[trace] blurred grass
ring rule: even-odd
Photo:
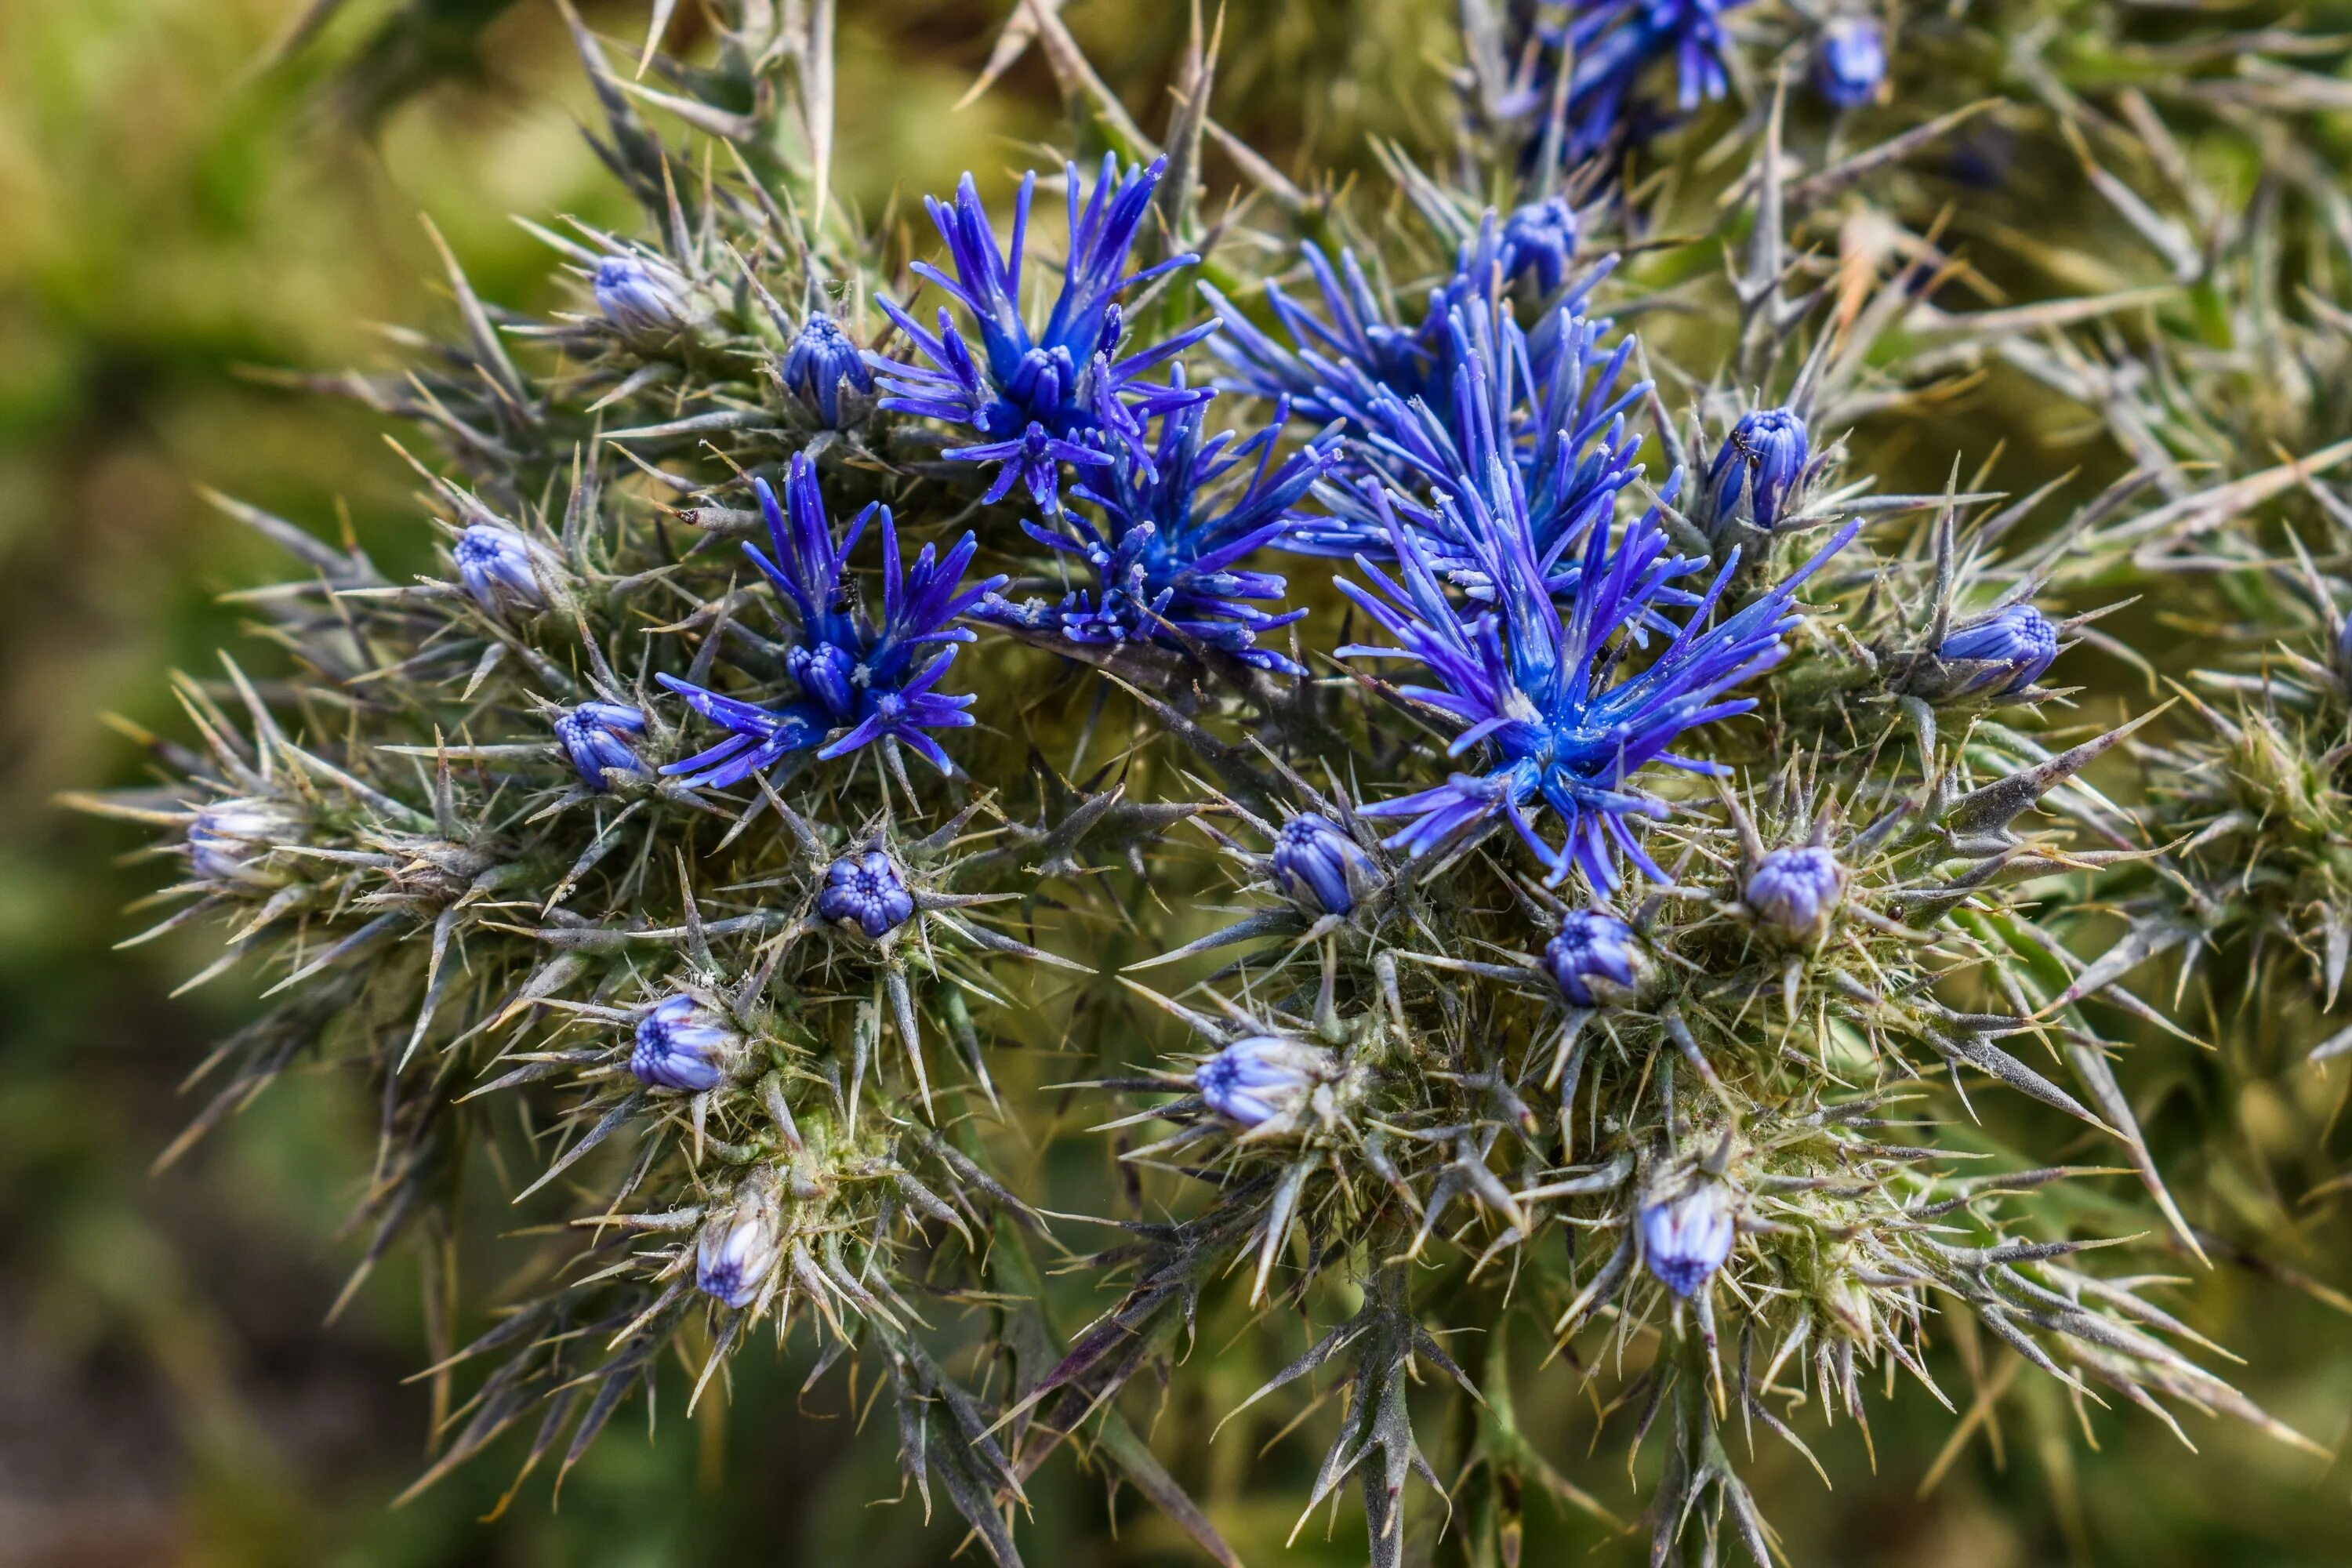
[[[550,1510],[543,1475],[495,1520],[509,1458],[493,1457],[402,1510],[386,1510],[425,1452],[429,1406],[413,1270],[390,1263],[332,1327],[321,1326],[352,1251],[336,1229],[365,1172],[367,1110],[352,1084],[317,1075],[285,1083],[173,1171],[145,1173],[187,1110],[173,1085],[252,1000],[230,984],[174,1001],[170,990],[205,961],[201,937],[114,954],[145,873],[107,865],[125,838],[49,808],[53,791],[130,776],[131,752],[93,721],[101,709],[169,727],[159,668],[204,666],[237,625],[215,596],[280,564],[195,499],[199,481],[305,521],[337,515],[394,563],[418,554],[402,474],[363,412],[240,380],[242,365],[328,368],[383,358],[365,322],[435,321],[441,305],[418,212],[439,223],[485,295],[518,305],[545,297],[549,257],[506,216],[557,211],[628,221],[572,124],[585,96],[551,10],[532,1],[354,3],[280,69],[247,72],[297,10],[295,0],[39,0],[0,5],[0,1564],[671,1564],[735,1558],[867,1567],[946,1561],[958,1534],[898,1494],[887,1432],[850,1442],[839,1373],[800,1406],[797,1370],[746,1358],[731,1414],[715,1400],[689,1422],[667,1389],[656,1440],[611,1434]],[[2095,1450],[2058,1393],[2025,1383],[2000,1411],[1999,1462],[1981,1433],[1924,1502],[1917,1489],[1952,1425],[1915,1391],[1874,1413],[1877,1472],[1850,1424],[1815,1441],[1844,1490],[1822,1492],[1779,1445],[1759,1446],[1753,1476],[1801,1563],[1989,1568],[2050,1563],[2333,1564],[2352,1560],[2345,1473],[2193,1417],[2194,1457],[2143,1417],[2095,1415]],[[845,7],[841,185],[867,211],[1018,163],[1057,126],[1049,79],[1033,59],[973,109],[948,112],[986,53],[999,5],[978,0],[866,0]],[[1271,149],[1440,111],[1392,68],[1442,49],[1449,6],[1434,0],[1270,5],[1220,97],[1220,115]],[[1360,1557],[1349,1510],[1281,1548],[1313,1457],[1295,1439],[1257,1457],[1275,1423],[1196,1441],[1281,1356],[1211,1327],[1160,1426],[1171,1462],[1254,1563],[1341,1563]],[[2195,1284],[2195,1320],[2249,1355],[2248,1389],[2323,1443],[2342,1444],[2352,1407],[2351,1321],[2303,1295],[2225,1270]],[[1192,1562],[1169,1527],[1127,1499],[1114,1536],[1098,1480],[1059,1462],[1040,1477],[1024,1545],[1043,1565]],[[1594,1415],[1565,1368],[1521,1352],[1519,1405],[1530,1435],[1614,1507],[1634,1512],[1614,1433],[1587,1465]],[[1071,17],[1105,71],[1150,119],[1181,10],[1138,0],[1079,0]],[[2238,1097],[2249,1142],[2334,1116],[2343,1090],[2305,1076]],[[1528,1561],[1566,1561],[1604,1542],[1594,1525],[1533,1506]],[[591,21],[625,37],[644,24],[637,3],[589,7]],[[2016,422],[1980,405],[1955,441]],[[497,1251],[472,1255],[474,1295],[496,1285]]]

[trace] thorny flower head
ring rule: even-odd
[[[1204,403],[1167,413],[1156,443],[1145,450],[1119,449],[1099,489],[1082,480],[1073,496],[1101,517],[1098,525],[1064,510],[1050,523],[1024,522],[1029,536],[1085,565],[1097,586],[1074,589],[1058,603],[988,601],[979,615],[1081,644],[1160,643],[1215,648],[1256,668],[1299,675],[1301,667],[1258,638],[1300,618],[1304,609],[1269,611],[1259,606],[1282,604],[1287,590],[1284,577],[1243,566],[1247,557],[1286,542],[1303,521],[1297,507],[1334,459],[1338,438],[1328,435],[1274,462],[1283,419],[1236,446],[1232,431],[1203,440]],[[1234,485],[1223,482],[1246,464],[1246,478]]]
[[[822,428],[839,430],[850,428],[864,416],[866,398],[874,392],[874,377],[864,357],[839,323],[823,311],[814,311],[806,318],[785,354],[781,372],[782,379]]]
[[[877,941],[913,917],[916,904],[897,865],[887,852],[877,848],[836,858],[828,867],[815,903],[818,914],[827,921],[856,925],[869,939]]]
[[[1629,672],[1629,657],[1663,620],[1663,606],[1690,602],[1672,585],[1700,564],[1672,554],[1654,510],[1618,530],[1598,524],[1588,531],[1575,597],[1563,610],[1549,586],[1564,542],[1539,552],[1522,510],[1495,520],[1493,531],[1481,531],[1444,500],[1481,575],[1493,585],[1493,607],[1465,610],[1451,598],[1425,549],[1391,519],[1391,545],[1402,567],[1402,585],[1367,563],[1376,592],[1345,582],[1340,586],[1395,642],[1342,647],[1340,657],[1402,659],[1420,665],[1437,684],[1403,686],[1399,694],[1457,727],[1448,756],[1484,755],[1484,772],[1455,773],[1446,784],[1364,807],[1364,816],[1411,819],[1388,843],[1415,857],[1460,843],[1488,826],[1507,821],[1558,882],[1575,867],[1599,889],[1616,886],[1619,852],[1655,881],[1668,880],[1637,840],[1628,818],[1665,816],[1667,803],[1633,786],[1633,775],[1654,762],[1693,772],[1717,773],[1720,766],[1672,750],[1689,730],[1755,707],[1729,691],[1782,658],[1782,637],[1798,624],[1792,593],[1855,531],[1849,524],[1810,561],[1772,589],[1717,620],[1715,613],[1737,562],[1727,562],[1650,659]],[[1536,830],[1535,816],[1547,805],[1562,821],[1565,843],[1555,847]]]
[[[1150,383],[1150,374],[1216,329],[1208,322],[1120,358],[1126,332],[1120,298],[1168,272],[1198,262],[1187,253],[1129,274],[1129,259],[1167,167],[1166,159],[1121,174],[1115,153],[1107,155],[1090,191],[1074,163],[1067,167],[1069,247],[1059,291],[1044,323],[1033,328],[1024,312],[1022,278],[1036,174],[1024,176],[1016,202],[1009,246],[1001,251],[971,177],[965,175],[951,204],[927,197],[926,207],[949,250],[953,279],[924,262],[912,269],[956,301],[979,336],[978,353],[944,305],[932,332],[886,297],[880,307],[914,344],[922,363],[875,358],[887,408],[971,428],[985,440],[950,452],[950,457],[1001,465],[985,498],[994,502],[1020,483],[1041,510],[1058,505],[1060,462],[1101,466],[1112,442],[1139,443],[1146,421],[1206,398],[1207,392]]]
[[[633,747],[630,737],[644,732],[647,718],[639,709],[601,700],[590,700],[563,710],[552,722],[556,738],[587,789],[600,793],[610,789],[609,773],[643,774],[647,771]]]
[[[744,1052],[744,1040],[726,1019],[696,997],[681,993],[665,998],[641,1011],[635,1027],[627,1065],[633,1075],[648,1087],[698,1093],[718,1088],[732,1076]]]
[[[793,610],[797,626],[784,663],[799,691],[793,700],[767,707],[724,696],[665,672],[659,679],[700,715],[731,732],[718,745],[663,769],[695,787],[727,788],[796,752],[813,749],[820,761],[843,756],[886,738],[908,746],[944,773],[950,763],[929,731],[970,726],[972,697],[942,695],[934,689],[971,633],[952,624],[1005,580],[1001,575],[964,587],[961,577],[978,546],[969,531],[941,559],[928,542],[910,566],[905,565],[890,510],[877,503],[863,510],[837,541],[826,514],[814,466],[800,454],[792,462],[782,508],[764,479],[754,484],[774,552],[773,558],[748,542],[744,548]],[[877,514],[882,542],[881,616],[870,616],[846,577],[849,554]]]

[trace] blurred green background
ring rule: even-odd
[[[136,749],[100,725],[101,710],[168,729],[163,667],[201,668],[238,626],[222,590],[266,580],[279,563],[197,498],[204,483],[324,528],[339,512],[394,567],[421,554],[401,469],[364,409],[257,382],[246,368],[381,366],[393,353],[370,322],[436,321],[443,306],[419,213],[438,224],[486,296],[514,305],[547,300],[549,256],[507,216],[567,211],[601,223],[630,221],[574,127],[587,96],[553,10],[538,0],[352,0],[283,63],[257,69],[304,0],[6,0],[0,4],[0,1564],[917,1563],[947,1561],[960,1532],[898,1496],[888,1431],[852,1438],[838,1375],[801,1401],[796,1369],[746,1358],[731,1410],[714,1399],[690,1421],[667,1386],[655,1438],[624,1419],[551,1506],[544,1475],[499,1509],[516,1454],[496,1455],[402,1509],[389,1507],[425,1455],[432,1415],[414,1275],[395,1260],[326,1323],[355,1247],[338,1225],[366,1174],[369,1115],[354,1084],[320,1074],[287,1081],[163,1176],[147,1169],[190,1109],[176,1084],[253,1001],[235,982],[176,999],[172,989],[209,958],[201,935],[116,953],[151,869],[118,861],[131,836],[56,811],[55,791],[136,779]],[[1843,1489],[1826,1491],[1779,1445],[1760,1446],[1752,1476],[1800,1563],[1973,1568],[2057,1563],[2352,1563],[2352,1476],[2232,1427],[2188,1416],[2195,1456],[2142,1416],[2092,1413],[2093,1447],[2062,1396],[2024,1386],[1938,1470],[1952,1423],[1913,1389],[1874,1415],[1875,1465],[1850,1425],[1810,1436]],[[1019,163],[1060,123],[1050,78],[1034,58],[973,107],[950,110],[988,54],[1003,0],[853,0],[844,5],[841,185],[868,210]],[[1247,4],[1254,64],[1221,83],[1220,117],[1282,142],[1339,127],[1435,120],[1435,71],[1395,68],[1444,47],[1445,0]],[[2247,1391],[2332,1448],[2352,1429],[2352,1321],[2309,1293],[2225,1270],[2193,1284],[2194,1320],[2248,1355]],[[1360,1561],[1351,1509],[1281,1546],[1311,1453],[1294,1442],[1260,1468],[1247,1430],[1204,1448],[1192,1410],[1163,1418],[1171,1461],[1252,1563]],[[1040,1477],[1023,1544],[1040,1565],[1198,1562],[1168,1526],[1063,1459]],[[1181,13],[1168,0],[1076,0],[1070,18],[1108,76],[1151,119]],[[1614,1437],[1589,1458],[1593,1412],[1558,1364],[1522,1418],[1560,1465],[1623,1515],[1638,1510]],[[1640,1543],[1535,1505],[1528,1561],[1640,1561]],[[2335,1103],[2328,1085],[2291,1076],[2235,1107],[2250,1143]],[[591,25],[635,37],[643,4],[589,5]],[[1247,1370],[1194,1384],[1228,1404],[1249,1387]],[[496,1248],[473,1253],[473,1295],[497,1283]]]

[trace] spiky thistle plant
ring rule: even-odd
[[[1208,118],[1219,47],[1196,16],[1163,136],[1146,135],[1046,5],[1022,7],[995,61],[1043,48],[1087,153],[992,210],[969,178],[916,235],[870,228],[832,187],[831,5],[723,6],[712,54],[644,87],[571,21],[606,119],[596,145],[645,211],[640,233],[540,229],[578,289],[545,320],[489,307],[449,264],[459,331],[395,374],[328,383],[418,425],[434,568],[394,582],[356,549],[232,501],[305,569],[254,603],[280,675],[180,680],[187,736],[152,739],[154,785],[82,803],[156,826],[182,908],[269,981],[268,1010],[218,1054],[208,1126],[305,1058],[350,1062],[383,1106],[367,1266],[519,1147],[537,1164],[513,1197],[544,1220],[515,1297],[436,1372],[475,1379],[426,1480],[522,1428],[522,1464],[571,1463],[675,1351],[698,1399],[762,1332],[827,1365],[854,1356],[893,1391],[903,1467],[1013,1563],[1027,1478],[1067,1438],[1107,1458],[1222,1562],[1234,1553],[1129,1421],[1144,1374],[1179,1376],[1201,1315],[1309,1342],[1248,1404],[1328,1377],[1346,1389],[1301,1513],[1356,1484],[1374,1563],[1514,1554],[1524,1478],[1607,1515],[1515,1426],[1510,1346],[1544,1344],[1636,1412],[1653,1563],[1774,1550],[1731,1435],[1869,1416],[1871,1381],[1898,1372],[1948,1405],[1946,1323],[1969,1322],[2080,1399],[2233,1415],[2302,1444],[2210,1368],[2216,1352],[2111,1245],[2206,1259],[2216,1238],[2175,1199],[2118,1071],[2146,1031],[2189,1032],[2126,981],[2136,963],[2235,922],[2313,956],[2333,1007],[2351,930],[2341,553],[2263,559],[2283,485],[2191,468],[2199,444],[2111,408],[2128,469],[2093,488],[1964,486],[1939,414],[1988,363],[2078,368],[2117,299],[2093,289],[1969,309],[1970,268],[1906,215],[1969,114],[1901,90],[1914,27],[1937,58],[2038,47],[2006,14],[1958,22],[1780,5],[1466,4],[1446,134],[1381,146],[1389,193],[1310,192]],[[2187,672],[2093,626],[2207,540],[2300,642],[2185,694],[2197,734],[2078,716],[2126,659]],[[2152,1237],[2098,1230],[2063,1193],[2136,1172]],[[1036,1184],[1040,1142],[1079,1142],[1119,1175],[1082,1201]],[[1068,1128],[1019,1046],[1058,1047],[1099,1125]],[[1042,1279],[1048,1244],[1122,1298],[1084,1321]],[[1487,1500],[1460,1522],[1407,1503],[1414,1480]],[[2160,386],[2195,357],[2162,333],[2131,345]],[[1925,440],[1951,478],[1915,492],[1898,453]],[[1263,202],[1212,201],[1211,146]]]

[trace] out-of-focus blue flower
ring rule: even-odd
[[[670,337],[688,324],[691,315],[685,279],[664,262],[646,257],[627,254],[604,257],[597,265],[592,288],[598,306],[610,321],[626,334],[650,338]]]
[[[1673,108],[1681,116],[1726,95],[1730,85],[1725,58],[1729,42],[1720,16],[1745,0],[1579,0],[1579,11],[1564,30],[1551,29],[1553,39],[1565,37],[1572,61],[1566,106],[1569,158],[1577,162],[1597,153],[1621,135],[1638,135],[1637,114],[1654,112],[1633,97],[1644,76],[1669,60],[1677,78]],[[1538,84],[1538,95],[1549,95],[1549,84]]]
[[[1565,199],[1555,196],[1518,207],[1507,219],[1502,228],[1503,271],[1507,280],[1531,277],[1539,293],[1549,296],[1565,283],[1575,254],[1578,228],[1574,212]]]
[[[1819,937],[1842,899],[1845,876],[1833,853],[1825,847],[1801,846],[1778,848],[1767,853],[1748,879],[1743,895],[1746,904],[1757,916],[1785,936],[1799,939]]]
[[[727,1307],[740,1310],[752,1303],[766,1286],[782,1257],[782,1237],[776,1194],[771,1184],[749,1182],[737,1199],[705,1222],[697,1238],[697,1287]]]
[[[1062,286],[1045,324],[1033,330],[1022,310],[1022,267],[1036,174],[1025,176],[1017,201],[1009,247],[1002,252],[971,176],[965,175],[951,204],[927,197],[926,207],[949,248],[954,279],[922,262],[912,268],[961,305],[979,336],[978,355],[943,305],[933,333],[894,302],[883,298],[881,309],[913,342],[923,364],[873,357],[888,408],[971,427],[985,443],[950,451],[949,457],[1002,465],[986,496],[993,502],[1021,483],[1042,510],[1058,504],[1058,475],[1055,461],[1086,462],[1084,436],[1139,443],[1148,419],[1206,398],[1208,392],[1151,384],[1144,377],[1216,329],[1210,321],[1125,357],[1118,357],[1126,331],[1118,300],[1124,293],[1199,258],[1187,253],[1129,275],[1127,264],[1167,161],[1121,174],[1115,155],[1107,155],[1090,194],[1075,163],[1068,167],[1069,248]]]
[[[1737,1234],[1727,1190],[1721,1183],[1701,1177],[1673,1198],[1645,1205],[1639,1217],[1644,1258],[1651,1272],[1678,1298],[1692,1298],[1729,1257]]]
[[[1333,1059],[1325,1049],[1276,1037],[1251,1037],[1231,1043],[1195,1069],[1194,1083],[1204,1102],[1214,1111],[1249,1128],[1296,1112],[1318,1083],[1329,1076]]]
[[[554,733],[583,783],[593,791],[608,790],[607,773],[642,774],[647,771],[627,739],[645,731],[646,716],[635,708],[593,700],[567,710],[553,721]]]
[[[2032,604],[2019,603],[1951,631],[1936,653],[1942,660],[1971,665],[1951,689],[1951,695],[2014,694],[2029,689],[2050,668],[2059,649],[2056,626]]]
[[[496,610],[510,604],[534,607],[545,603],[545,594],[539,574],[538,552],[527,536],[503,524],[480,522],[466,527],[452,550],[464,590],[486,609]]]
[[[1788,500],[1801,484],[1810,458],[1810,438],[1803,417],[1787,406],[1749,411],[1741,416],[1718,450],[1708,478],[1716,518],[1729,518],[1745,494],[1756,526],[1769,532],[1785,514]]]
[[[859,350],[837,322],[820,310],[807,317],[786,353],[782,370],[782,381],[824,428],[845,429],[857,423],[861,414],[858,400],[874,391],[874,378]]]
[[[1887,69],[1884,29],[1874,18],[1845,15],[1831,20],[1822,30],[1816,57],[1814,78],[1818,90],[1833,108],[1849,110],[1871,100],[1875,95]]]
[[[1572,591],[1583,566],[1575,548],[1596,522],[1612,515],[1618,494],[1639,476],[1639,437],[1626,431],[1623,415],[1645,395],[1651,384],[1622,384],[1633,343],[1629,336],[1604,354],[1600,341],[1607,323],[1590,321],[1562,308],[1547,325],[1551,352],[1540,360],[1500,301],[1486,299],[1455,310],[1446,325],[1454,388],[1439,405],[1380,389],[1370,397],[1360,448],[1374,474],[1357,486],[1326,485],[1318,493],[1330,516],[1297,528],[1287,547],[1307,553],[1392,560],[1388,519],[1396,518],[1440,574],[1481,602],[1494,597],[1476,543],[1523,527],[1556,595]]]
[[[1361,898],[1377,887],[1381,874],[1371,858],[1344,829],[1317,813],[1299,813],[1288,818],[1278,831],[1271,858],[1274,880],[1285,895],[1315,914],[1347,916]]]
[[[268,869],[268,859],[276,846],[301,842],[301,819],[274,801],[257,796],[217,800],[196,810],[184,833],[191,871],[200,880],[234,887],[274,887],[280,880]]]
[[[1220,649],[1250,665],[1296,675],[1302,668],[1276,648],[1258,646],[1258,637],[1299,619],[1304,609],[1273,613],[1257,606],[1285,599],[1285,578],[1240,565],[1259,550],[1283,543],[1303,521],[1297,505],[1331,465],[1338,447],[1337,433],[1328,433],[1276,465],[1272,459],[1283,420],[1236,446],[1233,432],[1202,437],[1207,405],[1195,404],[1166,415],[1156,445],[1142,454],[1121,447],[1099,489],[1081,481],[1073,496],[1100,514],[1099,525],[1065,510],[1046,523],[1024,522],[1024,530],[1038,542],[1086,563],[1096,586],[1073,590],[1057,603],[989,600],[977,615],[1085,644],[1160,643],[1178,647],[1190,643]],[[1246,482],[1225,488],[1220,482],[1244,462],[1251,463]]]
[[[956,646],[974,634],[952,624],[1006,579],[1000,575],[963,587],[961,578],[977,548],[967,531],[942,560],[927,543],[910,568],[903,564],[891,512],[876,503],[862,510],[837,542],[824,507],[815,468],[803,454],[793,456],[782,508],[764,479],[754,482],[776,557],[748,542],[744,549],[791,605],[798,624],[785,663],[800,691],[796,699],[771,708],[728,698],[665,673],[658,679],[702,716],[731,732],[728,741],[663,769],[694,787],[728,788],[795,752],[814,748],[819,760],[835,759],[888,736],[947,772],[950,761],[927,731],[970,726],[972,696],[943,696],[933,689],[953,661]],[[881,617],[871,618],[846,579],[846,560],[866,526],[878,514],[883,544]]]
[[[1618,1006],[1636,1005],[1646,988],[1652,973],[1650,962],[1631,927],[1612,913],[1597,910],[1570,910],[1563,919],[1561,930],[1547,944],[1544,956],[1547,967],[1566,1001],[1578,1007]]]
[[[1617,530],[1603,519],[1587,529],[1572,601],[1564,616],[1550,585],[1567,541],[1538,550],[1524,506],[1476,518],[1443,493],[1436,499],[1449,532],[1491,595],[1465,607],[1451,597],[1431,552],[1375,490],[1371,498],[1386,518],[1402,585],[1367,563],[1376,592],[1345,581],[1339,587],[1395,640],[1393,646],[1349,645],[1339,656],[1404,659],[1423,666],[1435,684],[1402,687],[1402,696],[1459,724],[1449,756],[1485,751],[1485,772],[1455,774],[1443,785],[1364,807],[1362,816],[1412,819],[1387,843],[1417,858],[1501,819],[1508,823],[1559,881],[1577,867],[1598,889],[1617,884],[1616,850],[1654,880],[1668,880],[1641,847],[1627,818],[1665,816],[1666,803],[1630,786],[1631,777],[1654,761],[1695,772],[1719,773],[1718,765],[1674,754],[1670,747],[1692,727],[1749,710],[1755,701],[1725,694],[1784,657],[1783,634],[1797,625],[1792,592],[1854,533],[1851,523],[1791,576],[1718,621],[1714,612],[1737,564],[1736,550],[1696,601],[1673,584],[1704,563],[1672,555],[1655,508]],[[1565,843],[1556,848],[1537,833],[1532,816],[1547,804],[1562,818]],[[1656,632],[1665,645],[1636,670],[1626,655]],[[1679,625],[1663,611],[1687,605]]]
[[[832,921],[855,923],[868,939],[878,940],[908,920],[915,911],[915,903],[897,866],[885,851],[875,849],[836,858],[828,868],[814,905],[820,917]]]
[[[724,1018],[689,995],[679,993],[649,1006],[639,1015],[628,1063],[631,1073],[647,1086],[697,1093],[711,1090],[729,1080],[743,1054],[743,1040]]]

